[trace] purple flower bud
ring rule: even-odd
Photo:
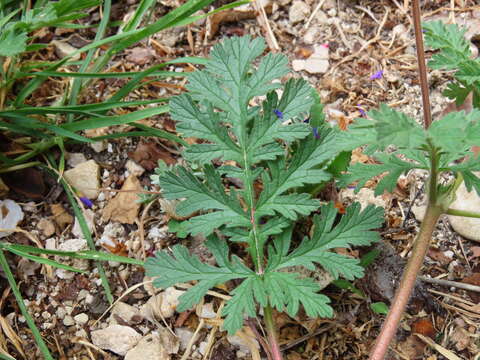
[[[309,123],[310,121],[310,117],[308,117],[304,120],[302,121],[305,123]]]
[[[276,109],[272,112],[274,112],[276,116],[280,119],[283,119],[284,115],[283,114],[280,110]]]
[[[89,199],[85,197],[79,197],[79,198],[86,207],[90,209],[91,208],[93,207],[93,202]]]
[[[360,107],[360,105],[355,106],[357,107],[362,117],[366,117],[366,113],[364,109]]]
[[[374,74],[370,76],[370,80],[381,79],[383,75],[383,70],[380,70],[374,73]]]
[[[316,127],[314,127],[312,128],[313,134],[314,135],[316,139],[320,139],[319,133],[318,132],[318,128]]]

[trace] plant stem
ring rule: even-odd
[[[273,358],[273,360],[283,360],[282,356],[277,338],[275,323],[273,319],[273,314],[272,316],[273,311],[270,305],[263,308],[264,314],[264,321],[266,326],[268,341]]]
[[[446,212],[446,214],[456,216],[460,216],[474,218],[480,218],[480,213],[476,212],[467,211],[463,210],[453,209],[449,208]]]
[[[418,67],[422,94],[423,110],[424,114],[424,126],[427,130],[432,121],[430,104],[429,95],[429,91],[425,61],[425,55],[424,51],[423,38],[421,26],[421,16],[420,9],[419,0],[412,0],[412,8],[414,27],[416,44],[417,56]]]
[[[397,290],[396,294],[389,312],[369,358],[371,360],[383,360],[385,356],[391,341],[396,333],[400,320],[408,302],[412,291],[415,285],[417,276],[423,264],[424,258],[429,246],[432,233],[434,229],[438,219],[442,212],[439,207],[429,202],[425,216],[421,225],[419,233],[415,241],[411,257],[408,261],[407,266],[403,274],[402,280]]]
[[[43,356],[47,360],[53,360],[49,350],[42,337],[33,319],[29,313],[19,289],[17,285],[13,274],[9,266],[6,258],[4,252],[0,249],[0,265],[3,270],[14,295],[21,312],[25,319],[28,325]]]

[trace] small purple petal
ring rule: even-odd
[[[85,197],[80,197],[80,199],[85,206],[90,209],[91,208],[93,207],[93,202],[89,199]]]
[[[370,80],[381,79],[383,75],[383,70],[380,70],[374,73],[374,74],[370,76]]]
[[[276,116],[280,119],[283,119],[284,115],[283,114],[280,110],[276,109],[272,112],[274,112]]]
[[[304,120],[302,121],[305,123],[309,123],[310,119],[310,117],[308,117]]]
[[[316,139],[320,139],[319,133],[318,132],[318,128],[316,127],[314,127],[312,128],[313,134],[314,135]]]
[[[358,105],[357,106],[357,107],[361,115],[361,116],[366,117],[366,113],[365,110]]]

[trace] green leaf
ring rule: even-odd
[[[180,245],[175,245],[172,249],[172,256],[165,251],[158,251],[155,257],[147,259],[145,266],[147,276],[155,277],[154,284],[156,287],[165,288],[183,282],[197,281],[198,283],[179,298],[180,303],[178,309],[181,311],[187,310],[200,301],[207,291],[217,285],[232,279],[239,279],[251,277],[254,273],[244,265],[235,256],[231,262],[228,258],[228,249],[227,244],[212,236],[206,244],[209,249],[213,254],[217,262],[218,266],[214,266],[201,262],[197,256],[190,255],[187,249]]]
[[[398,148],[416,149],[421,145],[425,143],[425,136],[422,127],[413,119],[402,113],[390,108],[386,104],[381,104],[379,110],[372,110],[367,113],[375,122],[375,129],[377,137],[377,143],[383,148],[393,144]]]
[[[468,29],[460,29],[456,24],[445,24],[440,21],[433,21],[422,24],[425,31],[425,39],[426,45],[434,49],[440,50],[440,53],[434,54],[428,64],[432,69],[456,69],[462,61],[468,60],[471,56],[470,45],[464,36],[467,30]]]
[[[278,270],[283,268],[301,265],[314,270],[314,263],[320,264],[337,279],[340,274],[350,280],[363,275],[363,269],[360,265],[358,260],[328,251],[334,248],[341,247],[349,247],[352,245],[366,245],[379,240],[379,235],[373,229],[380,227],[383,220],[383,209],[369,206],[360,212],[360,205],[356,203],[347,208],[347,212],[342,217],[339,223],[333,227],[337,212],[333,204],[321,207],[321,216],[314,216],[314,232],[311,239],[305,238],[299,246],[289,254],[284,256],[271,270]]]
[[[0,31],[0,56],[11,57],[19,54],[26,50],[26,45],[28,37],[26,33],[20,30],[16,30],[13,26],[8,29]]]
[[[235,224],[239,223],[243,224],[250,219],[241,206],[233,190],[228,196],[224,191],[219,174],[212,166],[209,165],[204,168],[207,180],[204,184],[184,167],[177,167],[172,171],[168,171],[161,175],[159,179],[165,198],[172,200],[186,198],[189,200],[180,202],[177,206],[176,210],[179,215],[186,216],[191,214],[199,210],[217,210],[217,212],[195,217],[190,222],[189,231],[197,231],[196,227],[200,221],[208,226],[208,222],[214,225],[205,235],[207,235],[217,227],[222,225],[231,223]],[[203,220],[208,218],[207,224],[205,224]]]
[[[478,140],[480,137],[480,110],[474,109],[466,115],[464,111],[449,113],[440,119],[432,123],[428,130],[428,134],[433,144],[442,150],[455,156],[460,157],[467,151],[470,146],[478,145]]]
[[[356,163],[348,168],[348,173],[341,176],[338,184],[342,187],[346,186],[356,181],[359,181],[354,192],[358,192],[365,184],[369,180],[376,176],[386,173],[386,175],[380,180],[375,189],[375,196],[383,195],[384,191],[393,192],[396,186],[398,178],[403,174],[414,168],[422,168],[422,164],[416,164],[412,162],[407,162],[399,159],[396,154],[389,155],[381,153],[376,153],[372,156],[382,162],[382,164],[370,164]]]
[[[385,303],[381,302],[370,303],[370,307],[374,313],[384,315],[388,314],[389,309],[387,305]]]
[[[456,106],[459,106],[463,104],[466,98],[473,89],[471,88],[473,87],[464,87],[463,85],[455,83],[450,83],[447,85],[447,89],[444,90],[443,95],[455,101]]]
[[[313,279],[305,278],[301,278],[297,273],[275,272],[270,272],[265,274],[264,279],[264,284],[265,290],[269,298],[270,305],[276,308],[280,311],[285,311],[292,317],[296,315],[301,304],[303,306],[307,315],[313,318],[318,317],[333,317],[333,309],[329,306],[330,300],[327,296],[317,293],[320,289],[318,284]]]

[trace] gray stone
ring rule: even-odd
[[[131,327],[119,325],[111,325],[104,329],[92,331],[91,334],[92,343],[102,349],[111,351],[116,354],[124,356],[125,355],[138,344],[142,337],[142,336]],[[134,357],[130,357],[129,360],[135,359]],[[144,357],[139,358],[144,360]]]
[[[65,171],[64,176],[67,181],[78,191],[80,192],[81,196],[84,196],[90,199],[96,199],[98,195],[100,185],[99,178],[99,173],[100,167],[94,160],[90,160],[79,164],[72,169]]]
[[[169,360],[171,357],[165,349],[158,334],[151,334],[141,339],[138,344],[126,353],[125,360]]]
[[[466,238],[475,241],[480,242],[480,218],[474,218],[448,215],[449,221],[452,227],[457,233]],[[458,189],[456,195],[456,200],[451,204],[450,208],[453,209],[479,213],[480,211],[480,198],[474,189],[470,192],[468,192],[463,182]],[[476,173],[477,177],[480,174]]]
[[[303,1],[294,1],[289,10],[289,19],[292,24],[295,24],[299,22],[308,20],[308,18],[310,14],[310,7]]]

